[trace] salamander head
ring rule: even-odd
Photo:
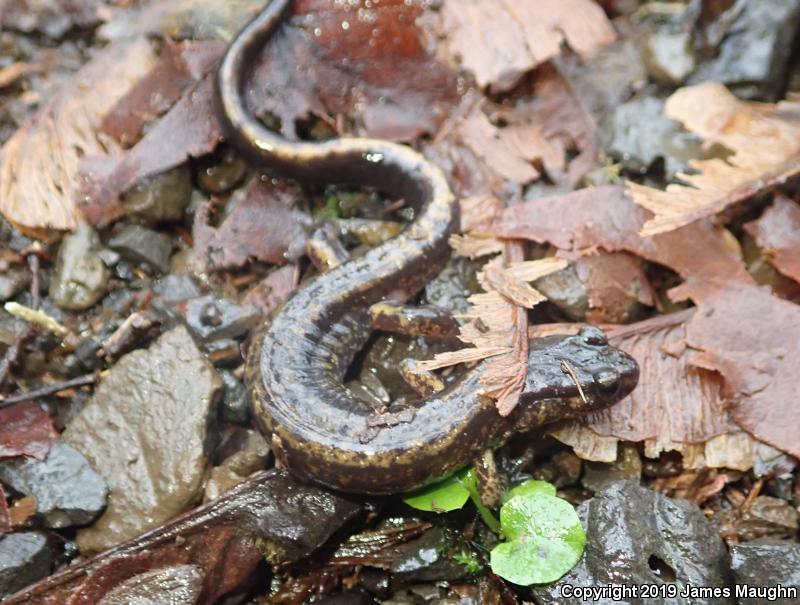
[[[520,402],[521,412],[538,416],[535,425],[582,415],[592,411],[604,408],[624,398],[636,387],[639,375],[639,366],[630,355],[608,344],[605,334],[599,328],[587,326],[574,336],[554,336],[535,339],[530,342],[528,362],[528,372]]]

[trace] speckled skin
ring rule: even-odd
[[[628,355],[607,345],[601,331],[591,328],[574,337],[541,339],[531,342],[530,371],[519,407],[508,417],[500,417],[491,401],[483,395],[479,380],[486,364],[478,365],[445,390],[415,403],[403,414],[378,415],[343,385],[343,377],[354,355],[363,347],[369,335],[368,307],[398,289],[413,293],[440,270],[449,253],[447,239],[458,226],[457,204],[442,172],[411,148],[381,140],[346,138],[320,143],[288,142],[262,126],[245,108],[242,93],[248,64],[280,22],[289,1],[273,0],[233,41],[219,68],[217,86],[220,113],[230,142],[274,174],[307,182],[328,182],[375,186],[414,205],[416,218],[395,238],[317,277],[291,297],[271,322],[254,337],[246,365],[255,416],[261,430],[272,437],[274,453],[295,474],[344,491],[380,494],[401,492],[440,478],[468,464],[486,448],[500,444],[513,433],[610,405],[631,391],[638,380],[638,366]],[[560,363],[566,358],[582,386],[585,401]]]

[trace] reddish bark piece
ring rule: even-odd
[[[11,531],[11,521],[5,493],[1,484],[0,485],[0,535]]]
[[[759,219],[746,224],[744,228],[756,241],[772,264],[778,271],[796,281],[800,283],[800,205],[783,194],[777,194],[773,203],[762,215]]]
[[[179,43],[167,42],[164,51],[153,69],[122,98],[115,105],[106,115],[100,125],[99,130],[113,137],[124,146],[128,146],[138,139],[145,124],[170,108],[181,96],[186,87],[200,80],[217,64],[225,49],[225,45],[219,41],[187,41]]]
[[[211,209],[211,202],[200,207],[195,216],[193,231],[195,257],[204,267],[215,269],[241,267],[252,259],[282,265],[290,261],[286,254],[291,250],[301,254],[306,236],[302,226],[305,216],[291,207],[296,195],[296,190],[267,181],[256,179],[248,188],[241,199],[219,227],[214,228],[208,224],[208,216]]]
[[[212,152],[221,138],[221,126],[216,116],[213,89],[213,78],[209,75],[188,89],[174,106],[141,140],[128,151],[111,156],[96,156],[84,159],[81,165],[81,171],[85,180],[79,210],[86,221],[95,226],[104,226],[124,215],[124,209],[119,200],[120,195],[139,180],[168,170],[181,164],[191,157],[196,157]]]
[[[752,282],[739,256],[728,247],[721,231],[706,221],[699,221],[670,232],[648,237],[641,237],[638,232],[643,224],[651,216],[650,212],[634,204],[620,186],[603,186],[579,190],[568,194],[545,197],[507,208],[486,231],[490,234],[498,237],[526,239],[553,244],[573,258],[599,247],[609,251],[625,250],[666,266],[685,278],[708,279],[725,276],[729,279],[747,284]]]
[[[218,499],[180,516],[169,523],[144,535],[63,570],[7,598],[3,605],[95,605],[107,593],[124,581],[146,571],[176,565],[193,564],[203,571],[203,589],[198,605],[210,605],[243,584],[266,558],[270,564],[294,563],[321,545],[338,529],[361,512],[361,505],[313,486],[300,485],[285,472],[274,470],[257,473]]]
[[[733,420],[743,429],[762,441],[796,457],[800,457],[800,408],[797,404],[797,361],[800,356],[800,307],[771,294],[768,289],[749,284],[731,283],[721,278],[694,282],[687,285],[686,291],[698,304],[698,310],[687,327],[687,344],[700,352],[692,359],[695,365],[717,371],[724,377],[726,393],[732,401],[731,412]]]
[[[53,426],[50,416],[34,402],[27,402],[0,409],[0,458],[27,455],[42,460],[46,458],[51,446],[58,438],[58,434]]]
[[[383,138],[411,140],[423,133],[435,132],[456,101],[457,74],[427,50],[417,23],[421,10],[420,1],[395,0],[342,2],[335,0],[294,0],[294,13],[280,28],[269,42],[253,75],[252,84],[248,86],[248,101],[257,112],[269,112],[280,118],[282,134],[295,138],[296,120],[310,116],[350,115],[358,125],[357,133]]]

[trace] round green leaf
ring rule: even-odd
[[[541,493],[553,496],[556,496],[557,491],[555,486],[545,481],[537,480],[528,480],[516,486],[504,494],[503,501],[505,503],[512,499],[514,496],[521,495]]]
[[[420,510],[440,513],[461,509],[470,497],[470,492],[463,482],[467,474],[466,470],[457,473],[440,482],[407,493],[403,499],[405,503],[414,508]]]
[[[501,528],[508,541],[497,546],[491,551],[490,566],[496,574],[513,583],[523,585],[553,582],[561,577],[579,561],[585,547],[586,537],[575,510],[568,502],[546,493],[518,494],[506,503],[500,511]]]

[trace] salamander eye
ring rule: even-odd
[[[604,332],[598,328],[593,326],[585,326],[579,333],[585,343],[589,345],[598,346],[604,346],[608,344],[606,336]]]
[[[620,375],[616,370],[610,369],[605,369],[593,374],[594,381],[599,391],[602,395],[610,397],[616,394],[620,387]]]

